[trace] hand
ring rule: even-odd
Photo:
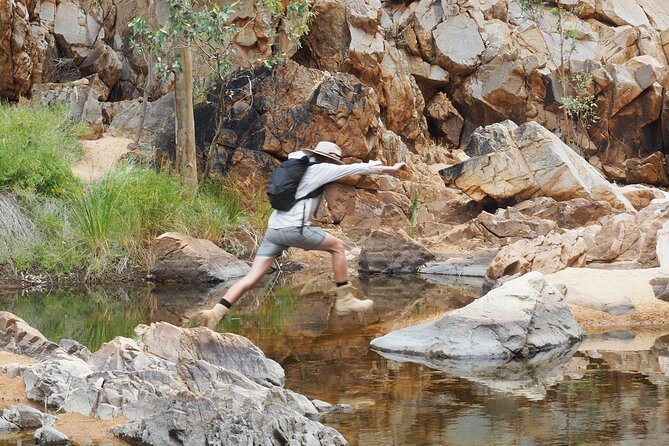
[[[393,170],[395,171],[404,170],[408,168],[407,164],[403,162],[398,162],[393,165]]]

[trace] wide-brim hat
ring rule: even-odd
[[[303,149],[303,152],[313,155],[318,155],[330,159],[334,161],[338,164],[344,164],[341,160],[342,155],[342,151],[340,147],[336,144],[331,142],[325,141],[320,141],[313,150],[311,149]]]

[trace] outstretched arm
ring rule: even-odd
[[[391,166],[386,166],[382,165],[377,160],[372,162],[343,165],[328,164],[324,163],[311,166],[301,183],[298,193],[307,193],[323,185],[351,175],[368,175],[390,173],[394,173],[407,167],[405,163],[397,163]]]
[[[380,171],[380,173],[393,173],[397,172],[401,170],[407,169],[407,165],[403,162],[395,163],[395,164],[391,166],[378,165],[373,168],[376,169]]]

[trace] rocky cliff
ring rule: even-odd
[[[349,156],[360,158],[383,155],[387,158],[406,158],[407,151],[434,158],[438,151],[430,140],[457,147],[466,147],[475,128],[508,119],[520,124],[533,119],[553,131],[563,132],[561,72],[589,72],[593,81],[586,87],[595,97],[600,120],[589,129],[577,126],[571,130],[576,146],[591,163],[603,169],[610,179],[669,185],[663,153],[669,139],[667,120],[667,53],[669,49],[669,5],[660,0],[562,0],[564,40],[560,38],[559,18],[548,9],[537,15],[527,14],[514,0],[422,0],[418,1],[324,0],[313,4],[317,15],[300,49],[286,48],[293,60],[271,72],[250,73],[254,86],[252,107],[244,107],[248,97],[236,101],[223,145],[266,152],[281,157],[294,148],[324,138],[338,140]],[[147,60],[131,51],[129,21],[138,14],[160,23],[167,16],[166,4],[141,0],[1,0],[0,5],[0,97],[12,100],[31,95],[35,84],[69,81],[95,74],[106,87],[96,100],[102,102],[135,99],[147,76]],[[268,54],[271,42],[258,26],[247,27],[237,42],[242,54]],[[237,25],[262,20],[251,2],[243,2],[232,19]],[[128,107],[94,104],[101,125],[110,125],[116,113]],[[152,100],[165,92],[164,86],[155,86]],[[249,82],[232,80],[231,88],[248,86]],[[39,99],[48,101],[52,98],[40,86]]]

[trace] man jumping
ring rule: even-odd
[[[341,160],[342,152],[339,146],[331,142],[322,141],[318,143],[314,149],[304,149],[290,154],[289,158],[301,158],[308,155],[311,163],[300,182],[295,197],[299,200],[287,211],[274,210],[269,219],[267,230],[249,271],[245,276],[230,287],[219,302],[212,309],[199,312],[192,317],[196,325],[204,325],[212,329],[227,315],[231,306],[247,291],[256,286],[265,275],[275,259],[287,248],[295,247],[307,250],[317,250],[329,252],[332,256],[332,263],[336,288],[335,310],[337,314],[370,311],[374,302],[368,299],[362,300],[355,298],[352,292],[353,288],[348,279],[348,267],[346,259],[344,242],[318,227],[312,227],[308,219],[315,214],[323,197],[322,193],[312,198],[299,199],[327,184],[348,176],[390,173],[396,172],[407,167],[405,163],[397,163],[392,166],[385,166],[376,161],[344,165]]]

